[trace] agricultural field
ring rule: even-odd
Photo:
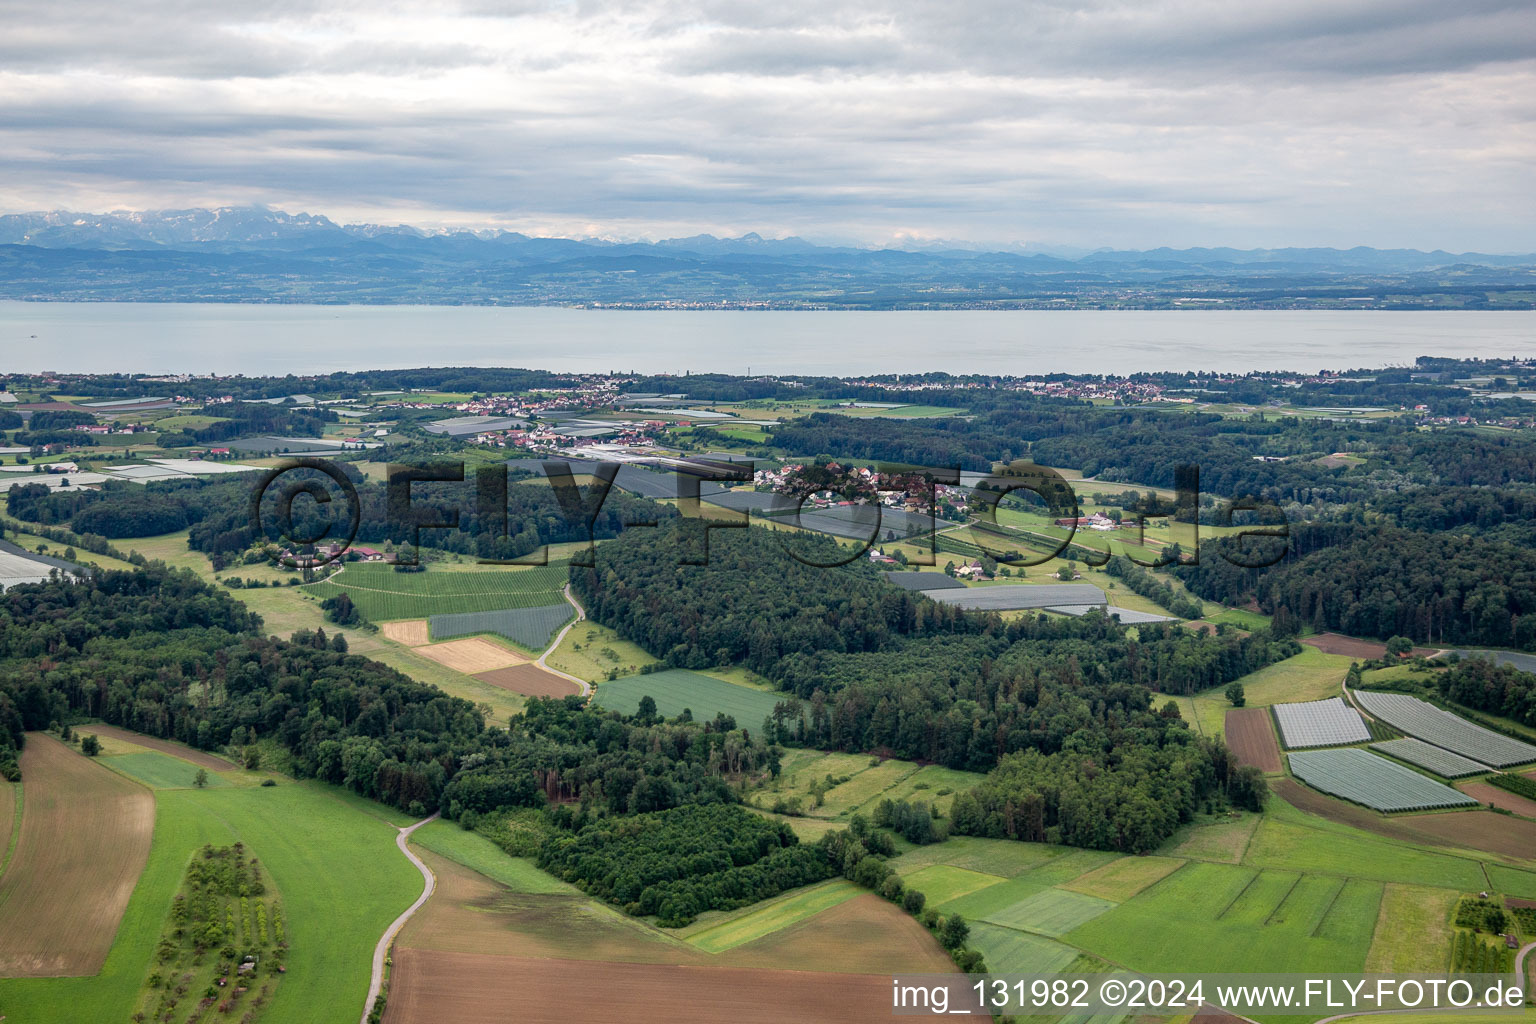
[[[308,585],[303,588],[321,600],[346,592],[366,618],[373,621],[426,618],[434,615],[477,612],[563,604],[561,592],[568,574],[565,565],[522,568],[504,567],[494,571],[455,571],[433,566],[422,572],[402,573],[380,563],[353,563],[328,580]]]
[[[1236,818],[1196,826],[1176,836],[1177,841],[1168,852],[1174,856],[1236,864],[1242,860],[1262,817],[1256,814],[1244,814]]]
[[[1451,919],[1458,897],[1454,890],[1395,884],[1387,884],[1384,889],[1375,936],[1363,969],[1369,973],[1428,974],[1447,969],[1451,935]]]
[[[432,639],[441,640],[483,633],[497,634],[527,649],[542,652],[549,644],[558,629],[572,618],[575,610],[563,601],[557,604],[471,613],[433,615],[429,621]]]
[[[1282,772],[1281,758],[1269,712],[1263,708],[1232,708],[1225,713],[1225,739],[1234,756],[1240,764],[1256,767],[1267,775]]]
[[[588,620],[583,620],[567,632],[545,661],[548,665],[589,682],[596,682],[610,678],[610,672],[620,676],[633,676],[646,666],[657,664],[658,660],[636,644],[623,639],[611,629]]]
[[[1238,680],[1244,687],[1247,706],[1259,707],[1278,703],[1320,700],[1340,694],[1342,682],[1351,664],[1351,658],[1330,654],[1306,647],[1300,654],[1265,667]],[[1222,699],[1222,687],[1200,695]]]
[[[468,675],[492,671],[526,663],[528,658],[505,647],[478,636],[468,638],[429,644],[412,648],[413,654],[436,662],[450,669]]]
[[[1011,906],[995,911],[981,918],[989,923],[1057,938],[1107,912],[1115,906],[1115,902],[1064,888],[1049,888],[1025,897]]]
[[[1122,858],[1063,884],[1063,888],[1114,902],[1124,902],[1181,867],[1183,861],[1170,857],[1147,856]]]
[[[1284,747],[1292,750],[1306,748],[1336,746],[1367,742],[1371,737],[1365,723],[1357,711],[1337,696],[1304,703],[1282,703],[1273,705],[1273,711]]]
[[[1485,729],[1417,698],[1401,694],[1356,689],[1353,697],[1368,714],[1403,732],[1483,764],[1502,767],[1536,761],[1536,747]]]
[[[20,759],[24,781],[22,810],[15,848],[0,879],[0,977],[65,977],[91,974],[100,969],[147,858],[154,821],[154,800],[147,789],[114,773],[48,735],[30,733]]]
[[[99,757],[100,764],[156,789],[179,788],[190,788],[194,786],[197,773],[201,769],[205,774],[204,785],[211,787],[224,786],[230,784],[217,774],[208,772],[189,762],[154,751],[139,752]]]
[[[829,881],[799,889],[726,915],[705,914],[698,922],[678,933],[691,944],[707,953],[717,953],[755,941],[790,925],[806,919],[865,892],[843,878]]]
[[[720,712],[734,718],[740,727],[758,730],[784,695],[757,690],[686,670],[672,669],[638,675],[599,684],[594,700],[600,706],[626,714],[635,714],[643,696],[652,696],[662,717],[677,717],[685,708],[690,709],[695,720],[711,720]]]
[[[1478,860],[1450,854],[1430,852],[1397,842],[1371,837],[1346,827],[1316,824],[1316,818],[1298,813],[1296,823],[1266,814],[1251,840],[1243,861],[1246,865],[1470,891],[1478,890],[1488,884]]]
[[[576,683],[547,671],[530,662],[475,673],[473,678],[498,689],[526,697],[561,697],[579,694],[581,689]]]
[[[95,734],[104,744],[111,739],[127,744],[136,749],[146,749],[159,752],[214,772],[227,771],[236,767],[233,763],[220,756],[170,740],[162,739],[104,723],[93,723],[79,727],[83,734]]]
[[[944,864],[934,864],[903,875],[903,882],[909,888],[923,892],[931,906],[942,906],[970,893],[985,889],[1005,881],[1002,877]]]
[[[206,844],[225,846],[238,841],[256,853],[270,882],[282,895],[290,952],[283,984],[272,997],[265,1019],[314,1021],[318,1024],[353,1024],[368,984],[368,957],[383,928],[421,891],[421,877],[394,847],[395,828],[374,814],[361,812],[349,793],[316,784],[294,784],[282,779],[274,788],[245,784],[205,789],[147,790],[54,743],[57,748],[86,768],[151,799],[154,833],[147,860],[118,926],[100,928],[108,953],[98,972],[89,977],[0,979],[0,1004],[13,1021],[127,1020],[150,972],[151,957],[191,854]],[[366,866],[366,870],[315,871],[315,864]],[[52,901],[48,911],[54,915],[84,900]],[[25,786],[30,789],[47,776],[35,771]],[[15,935],[14,929],[0,927],[0,935]]]
[[[1064,936],[1067,941],[1136,970],[1196,972],[1286,971],[1359,971],[1375,927],[1382,890],[1380,883],[1322,875],[1207,863],[1190,863],[1130,900],[1098,916]]]
[[[572,894],[578,892],[574,887],[541,870],[529,859],[510,856],[483,835],[466,830],[451,822],[438,820],[418,829],[411,836],[411,843],[471,869],[514,892]]]
[[[1370,749],[1425,769],[1443,778],[1452,779],[1486,772],[1487,767],[1471,760],[1411,737],[1407,737],[1385,742],[1370,744]]]

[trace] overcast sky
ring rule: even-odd
[[[1532,251],[1536,245],[1536,19],[1529,0],[1298,0],[965,0],[864,3],[821,0],[415,4],[157,0],[0,0],[0,211],[140,209],[261,203],[350,221],[505,227],[532,233],[636,238],[752,232],[868,243],[936,239],[1119,247],[1328,245]]]

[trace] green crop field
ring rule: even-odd
[[[746,912],[727,916],[724,920],[704,920],[682,934],[686,941],[709,953],[717,953],[756,940],[842,903],[865,891],[843,879],[833,880],[802,888],[766,902],[753,905]]]
[[[923,892],[929,905],[938,906],[949,902],[963,895],[992,886],[1003,881],[1001,877],[943,864],[934,864],[903,876],[903,881],[907,888]]]
[[[422,827],[412,834],[411,842],[465,866],[507,887],[513,892],[533,894],[576,893],[576,888],[542,871],[530,859],[510,856],[490,840],[477,832],[467,831],[455,824],[439,820]]]
[[[1361,969],[1374,931],[1382,889],[1379,883],[1285,872],[1262,872],[1246,867],[1193,862],[1126,902],[1068,933],[1065,940],[1137,970],[1199,972],[1298,971],[1344,971]]]
[[[985,920],[1025,899],[1049,888],[1048,884],[1025,874],[959,896],[936,906],[945,913],[958,913],[968,920]]]
[[[723,713],[735,719],[738,726],[757,732],[774,707],[785,695],[754,689],[682,669],[673,669],[638,675],[598,684],[594,700],[599,706],[627,714],[635,714],[643,696],[652,696],[659,714],[665,717],[677,717],[686,707],[696,721],[712,720],[717,714]]]
[[[305,586],[305,591],[322,600],[345,591],[368,619],[378,621],[562,604],[561,589],[569,576],[566,565],[457,572],[439,568],[405,574],[380,563],[358,563],[348,566],[332,579]]]
[[[1351,658],[1341,655],[1330,655],[1311,647],[1303,647],[1302,653],[1254,672],[1238,680],[1244,686],[1246,703],[1250,706],[1262,706],[1284,702],[1302,702],[1322,699],[1339,695],[1342,682],[1352,662]],[[1200,695],[1212,698],[1222,698],[1225,705],[1222,686]]]
[[[1536,872],[1497,865],[1490,863],[1487,867],[1488,876],[1498,891],[1510,896],[1528,899],[1536,899]],[[1470,890],[1476,887],[1466,887]]]
[[[157,789],[184,788],[193,787],[198,768],[186,761],[157,752],[148,751],[140,753],[130,753],[99,758],[102,764]],[[217,773],[207,772],[206,785],[211,788],[225,786],[229,783]]]
[[[190,855],[205,844],[226,845],[241,841],[261,863],[282,897],[290,951],[286,976],[265,1013],[274,1021],[302,1020],[316,1024],[352,1024],[357,1020],[369,982],[369,959],[374,945],[388,924],[421,892],[422,878],[394,845],[395,828],[332,797],[325,787],[285,783],[277,786],[155,790],[156,822],[150,857],[130,900],[103,969],[94,977],[0,980],[0,1005],[13,1021],[107,1021],[128,1019],[150,966],[158,937]]]
[[[879,800],[885,798],[886,791],[905,782],[918,771],[918,766],[911,762],[896,760],[888,760],[857,773],[850,780],[827,791],[824,805],[819,808],[808,808],[806,813],[818,817],[836,817],[862,810],[866,816],[871,814]]]
[[[1055,940],[984,922],[972,922],[969,944],[981,952],[990,971],[996,975],[1046,975],[1066,967],[1079,956],[1079,950]]]
[[[1390,842],[1348,835],[1333,830],[1313,829],[1266,818],[1260,825],[1249,845],[1245,862],[1260,867],[1316,872],[1471,891],[1487,886],[1478,861],[1442,854],[1425,852]]]
[[[955,794],[971,789],[986,777],[982,774],[952,769],[937,765],[929,765],[919,769],[880,795],[880,799],[904,800],[929,804],[937,807],[941,814],[947,814]],[[866,812],[874,810],[872,805],[865,808]]]
[[[1270,616],[1250,611],[1238,609],[1224,609],[1218,613],[1207,616],[1206,621],[1217,623],[1224,623],[1244,630],[1253,631],[1268,627],[1271,621]]]
[[[1027,872],[1071,852],[1071,848],[1045,844],[962,836],[952,836],[943,843],[913,849],[903,854],[895,863],[904,872],[935,863],[942,863],[1008,878]]]
[[[1115,902],[1125,901],[1179,868],[1184,863],[1174,857],[1125,857],[1063,884],[1063,888]]]
[[[990,923],[1054,937],[1059,937],[1112,909],[1116,905],[1110,901],[1058,888],[1049,888],[1027,896],[1008,907],[993,912],[984,919]]]

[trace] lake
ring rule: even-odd
[[[540,307],[235,305],[231,304],[41,303],[0,301],[0,372],[69,371],[272,375],[429,366],[512,366],[566,371],[780,373],[839,375],[932,371],[1024,375],[1054,372],[1119,374],[1159,370],[1312,370],[1409,365],[1417,355],[1476,357],[1536,356],[1536,312],[1238,311],[622,311]]]

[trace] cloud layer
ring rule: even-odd
[[[0,2],[0,210],[149,208],[258,202],[350,220],[502,226],[538,233],[639,237],[754,231],[863,242],[936,238],[1099,245],[1367,245],[1504,251],[1529,248],[1536,220],[1531,171],[1536,162],[1536,23],[1526,2],[1218,2],[1214,0],[954,0],[950,3],[673,0],[347,5],[256,0],[228,9],[176,0],[54,2]]]

